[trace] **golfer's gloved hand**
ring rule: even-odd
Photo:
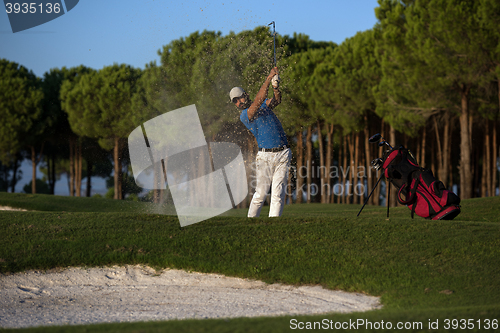
[[[273,78],[272,77],[271,83],[274,88],[278,88],[279,87],[280,79],[279,75],[276,74]]]

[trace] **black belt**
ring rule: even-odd
[[[259,148],[259,151],[266,152],[276,152],[284,150],[290,147],[288,146],[290,145],[285,145],[285,146],[274,148]]]

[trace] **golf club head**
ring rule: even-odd
[[[275,27],[275,21],[273,21],[267,25],[270,26],[272,25],[273,27],[273,33],[274,35]]]
[[[376,169],[374,170],[379,170],[383,164],[383,160],[381,158],[377,158],[373,160],[372,159],[371,164],[372,168]]]
[[[368,141],[371,143],[375,143],[379,141],[382,137],[380,133],[378,133],[374,135],[369,138]]]
[[[390,149],[394,149],[393,148],[385,139],[381,141],[378,145],[380,147],[384,145],[387,145]]]

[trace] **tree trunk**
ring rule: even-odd
[[[419,164],[421,167],[421,139],[420,141],[417,137],[416,141],[417,141],[416,153],[415,158],[416,156],[417,164]]]
[[[167,178],[168,162],[168,158],[164,158],[161,163],[162,167],[161,174],[162,180],[162,184],[164,184],[165,189],[161,189],[160,192],[160,203],[162,204],[166,203],[168,198],[167,197],[168,193],[167,192]],[[242,205],[238,208],[246,208],[245,204],[247,200],[243,200],[240,204]]]
[[[492,196],[492,177],[491,173],[492,169],[491,152],[490,139],[491,141],[490,134],[490,128],[489,124],[490,122],[488,119],[486,122],[485,140],[485,144],[484,148],[485,150],[485,154],[483,162],[484,165],[485,163],[485,171],[486,175],[483,174],[483,177],[486,178],[485,183],[485,192],[486,192],[484,196]]]
[[[75,173],[74,177],[75,181],[75,191],[76,197],[81,197],[81,193],[82,173],[82,147],[81,142],[77,141],[75,145]]]
[[[327,184],[328,191],[325,202],[329,204],[331,199],[332,193],[332,187],[333,185],[330,178],[330,171],[332,163],[333,143],[333,136],[334,126],[335,125],[331,124],[330,125],[326,125],[327,133],[327,148],[325,168],[325,172],[324,183]]]
[[[83,175],[83,149],[81,141],[79,144],[79,168],[78,179],[79,185],[78,190],[81,197],[81,191]]]
[[[493,129],[493,171],[494,171],[492,179],[493,187],[493,196],[497,196],[496,191],[497,175],[498,171],[497,162],[498,156],[500,153],[500,148],[497,149],[498,144],[497,141],[497,131],[498,119],[498,115],[497,113],[497,117],[495,117]],[[500,112],[500,76],[497,78],[498,90],[499,110]]]
[[[349,175],[349,185],[347,188],[347,196],[348,194],[347,201],[349,203],[354,203],[354,176],[355,178],[354,172],[355,164],[354,166],[355,161],[354,159],[355,151],[354,153],[355,143],[355,134],[353,131],[349,137],[348,135],[349,157],[349,164],[348,171],[347,171]],[[351,201],[351,197],[352,195],[353,199]]]
[[[449,183],[449,186],[446,187],[451,191],[453,191],[453,183],[454,181],[453,176],[453,172],[452,163],[449,163],[448,166],[448,171],[449,175],[448,179]]]
[[[394,148],[395,147],[399,144],[396,141],[396,131],[392,125],[390,127],[390,136],[391,146],[392,144]]]
[[[203,153],[197,156],[192,149],[191,151],[191,161],[197,160],[198,165],[197,170],[193,171],[197,178],[205,176],[203,171],[207,162],[211,164],[211,160],[207,161],[205,159],[206,156]],[[192,200],[192,204],[196,207],[214,207],[214,197],[206,198],[205,196],[191,196]],[[200,184],[198,188],[193,182],[192,187],[191,193],[197,193],[194,191],[199,190],[203,193],[207,193],[209,190],[213,192],[211,184],[207,186],[207,184],[205,183]],[[231,207],[234,207],[234,200],[232,196],[229,196]],[[229,184],[226,184],[227,191],[229,194]],[[227,175],[222,177],[227,179]],[[209,171],[212,171],[211,166]]]
[[[453,171],[452,154],[453,138],[454,124],[452,121],[451,115],[449,119],[450,123],[450,127],[447,140],[448,144],[447,146],[448,154],[447,162],[448,168],[448,184],[445,184],[449,190],[453,191],[454,184]]]
[[[306,143],[306,161],[307,183],[307,203],[311,203],[311,195],[312,175],[312,171],[311,173],[312,165],[312,126],[310,125],[307,130]]]
[[[442,162],[442,168],[441,166],[442,174],[440,179],[447,187],[448,183],[448,167],[450,163],[451,152],[450,139],[451,126],[450,121],[449,113],[446,112],[444,124],[443,142],[443,146],[442,151],[443,151]]]
[[[437,145],[437,153],[438,167],[438,171],[437,175],[439,180],[443,181],[444,185],[445,184],[447,183],[443,180],[443,173],[445,173],[443,169],[443,152],[441,142],[441,138],[439,132],[438,124],[437,121],[436,116],[433,117],[435,133]]]
[[[347,135],[343,135],[343,143],[344,141],[342,153],[343,153],[343,167],[340,173],[341,173],[342,177],[342,182],[341,199],[343,204],[346,204],[347,202],[346,190],[345,189],[346,185],[347,169],[347,149],[348,151],[347,142]]]
[[[487,155],[486,147],[483,147],[482,154],[481,172],[480,193],[480,197],[486,197],[487,195],[487,172],[486,153]],[[486,141],[486,132],[484,140]]]
[[[374,203],[377,207],[381,205],[380,197],[381,193],[381,186],[379,182],[379,186],[375,189],[373,196],[374,196]],[[378,147],[378,145],[375,145],[374,149],[375,149],[376,154],[378,157],[382,157],[382,153],[383,151],[382,147]],[[380,133],[384,133],[384,121],[382,118],[381,123]],[[381,174],[380,170],[379,169],[376,173],[377,181]]]
[[[437,175],[435,168],[436,162],[436,153],[435,155],[436,149],[436,140],[431,140],[430,159],[430,168],[433,175]]]
[[[367,195],[371,193],[373,185],[374,185],[372,181],[372,175],[371,164],[372,158],[370,152],[370,145],[367,140],[370,136],[369,129],[368,118],[366,114],[365,113],[364,120],[365,120],[364,133],[365,138],[364,142],[365,152],[365,158],[366,162],[365,165],[366,171]],[[373,195],[369,200],[368,204],[374,204],[374,200]]]
[[[481,173],[479,169],[480,163],[484,149],[476,149],[472,151],[473,156],[472,157],[473,182],[471,187],[472,189],[472,197],[477,197],[481,196],[481,184],[479,180],[479,177]]]
[[[355,144],[354,142],[355,148],[354,163],[352,171],[354,180],[353,183],[353,203],[357,205],[360,201],[360,199],[359,190],[357,190],[358,182],[359,182],[358,171],[358,166],[360,165],[359,161],[360,157],[359,155],[360,149],[360,133],[356,131],[355,136]]]
[[[163,159],[161,163],[155,163],[153,168],[154,172],[154,183],[156,188],[151,191],[153,191],[153,195],[152,202],[158,204],[162,203],[162,189],[160,188],[162,183],[166,182],[166,175],[164,170],[168,169],[164,168],[164,162]]]
[[[55,154],[52,154],[50,158],[51,160],[51,166],[50,171],[49,171],[51,176],[50,177],[51,181],[50,182],[50,192],[53,196],[55,193],[56,174],[56,158]],[[49,160],[48,163],[49,165]]]
[[[69,151],[70,149],[69,156],[69,188],[70,196],[74,196],[74,177],[75,173],[74,171],[75,165],[74,167],[75,160],[74,162],[75,148],[75,139],[76,138],[72,137],[69,140]]]
[[[291,189],[292,181],[292,174],[289,169],[288,175],[286,191],[285,196],[286,194],[285,204],[292,204],[293,202],[293,198]]]
[[[36,160],[36,156],[35,147],[33,146],[31,146],[31,152],[32,170],[32,194],[36,194],[36,167],[37,165]]]
[[[17,182],[17,173],[19,166],[19,155],[17,154],[15,154],[14,164],[13,171],[13,175],[10,186],[11,186],[11,193],[15,193],[15,189]]]
[[[117,136],[114,140],[114,150],[113,154],[114,158],[114,199],[121,200],[122,198],[122,191],[121,182],[122,178],[121,165],[120,142],[120,140]]]
[[[425,160],[426,154],[426,134],[427,132],[425,126],[424,126],[422,138],[421,155],[421,162],[420,166],[423,168],[425,168],[426,164],[426,158]]]
[[[317,124],[318,137],[319,149],[319,153],[320,163],[319,170],[320,188],[319,193],[320,197],[320,201],[321,203],[325,203],[326,193],[325,195],[324,181],[325,169],[324,171],[325,165],[323,141],[323,139],[321,125],[320,121],[318,119]]]
[[[87,197],[91,197],[91,183],[92,171],[93,165],[91,160],[89,159],[88,158],[86,165],[87,163],[87,178],[86,195]]]
[[[32,171],[32,194],[36,194],[36,180],[37,166],[43,156],[44,142],[42,142],[41,147],[40,153],[37,159],[36,153],[35,146],[31,146],[31,151]]]
[[[10,172],[6,165],[1,165],[0,163],[0,174],[2,174],[3,175],[2,180],[6,187],[6,192],[8,192],[7,183],[8,185],[8,176]]]
[[[51,160],[51,155],[47,155],[46,161],[47,165],[47,180],[49,188],[49,194],[53,194],[51,191],[52,186],[53,182],[52,173]]]
[[[297,156],[296,161],[297,159],[296,190],[296,203],[302,203],[303,195],[303,179],[302,175],[303,163],[303,137],[302,128],[299,128],[297,136]]]
[[[464,85],[463,84],[461,94],[461,103],[460,126],[461,141],[460,146],[460,193],[461,199],[468,199],[472,197],[472,183],[473,177],[471,167],[470,131],[468,103],[468,99],[469,87]]]
[[[497,165],[497,157],[498,159],[497,150],[497,122],[496,120],[493,122],[492,145],[493,154],[492,159],[492,190],[491,194],[492,196],[496,196],[496,192],[497,172],[498,172]],[[499,92],[499,96],[500,98],[500,94]]]

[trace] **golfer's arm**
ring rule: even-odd
[[[281,90],[280,92],[279,88],[274,88],[273,86],[273,91],[274,95],[272,99],[270,100],[268,100],[267,105],[270,109],[272,109],[281,103]]]
[[[255,98],[255,99],[249,108],[247,112],[247,113],[249,120],[252,120],[256,115],[259,108],[266,98],[268,94],[268,89],[272,79],[272,77],[267,77],[265,82],[264,83],[261,87]]]

